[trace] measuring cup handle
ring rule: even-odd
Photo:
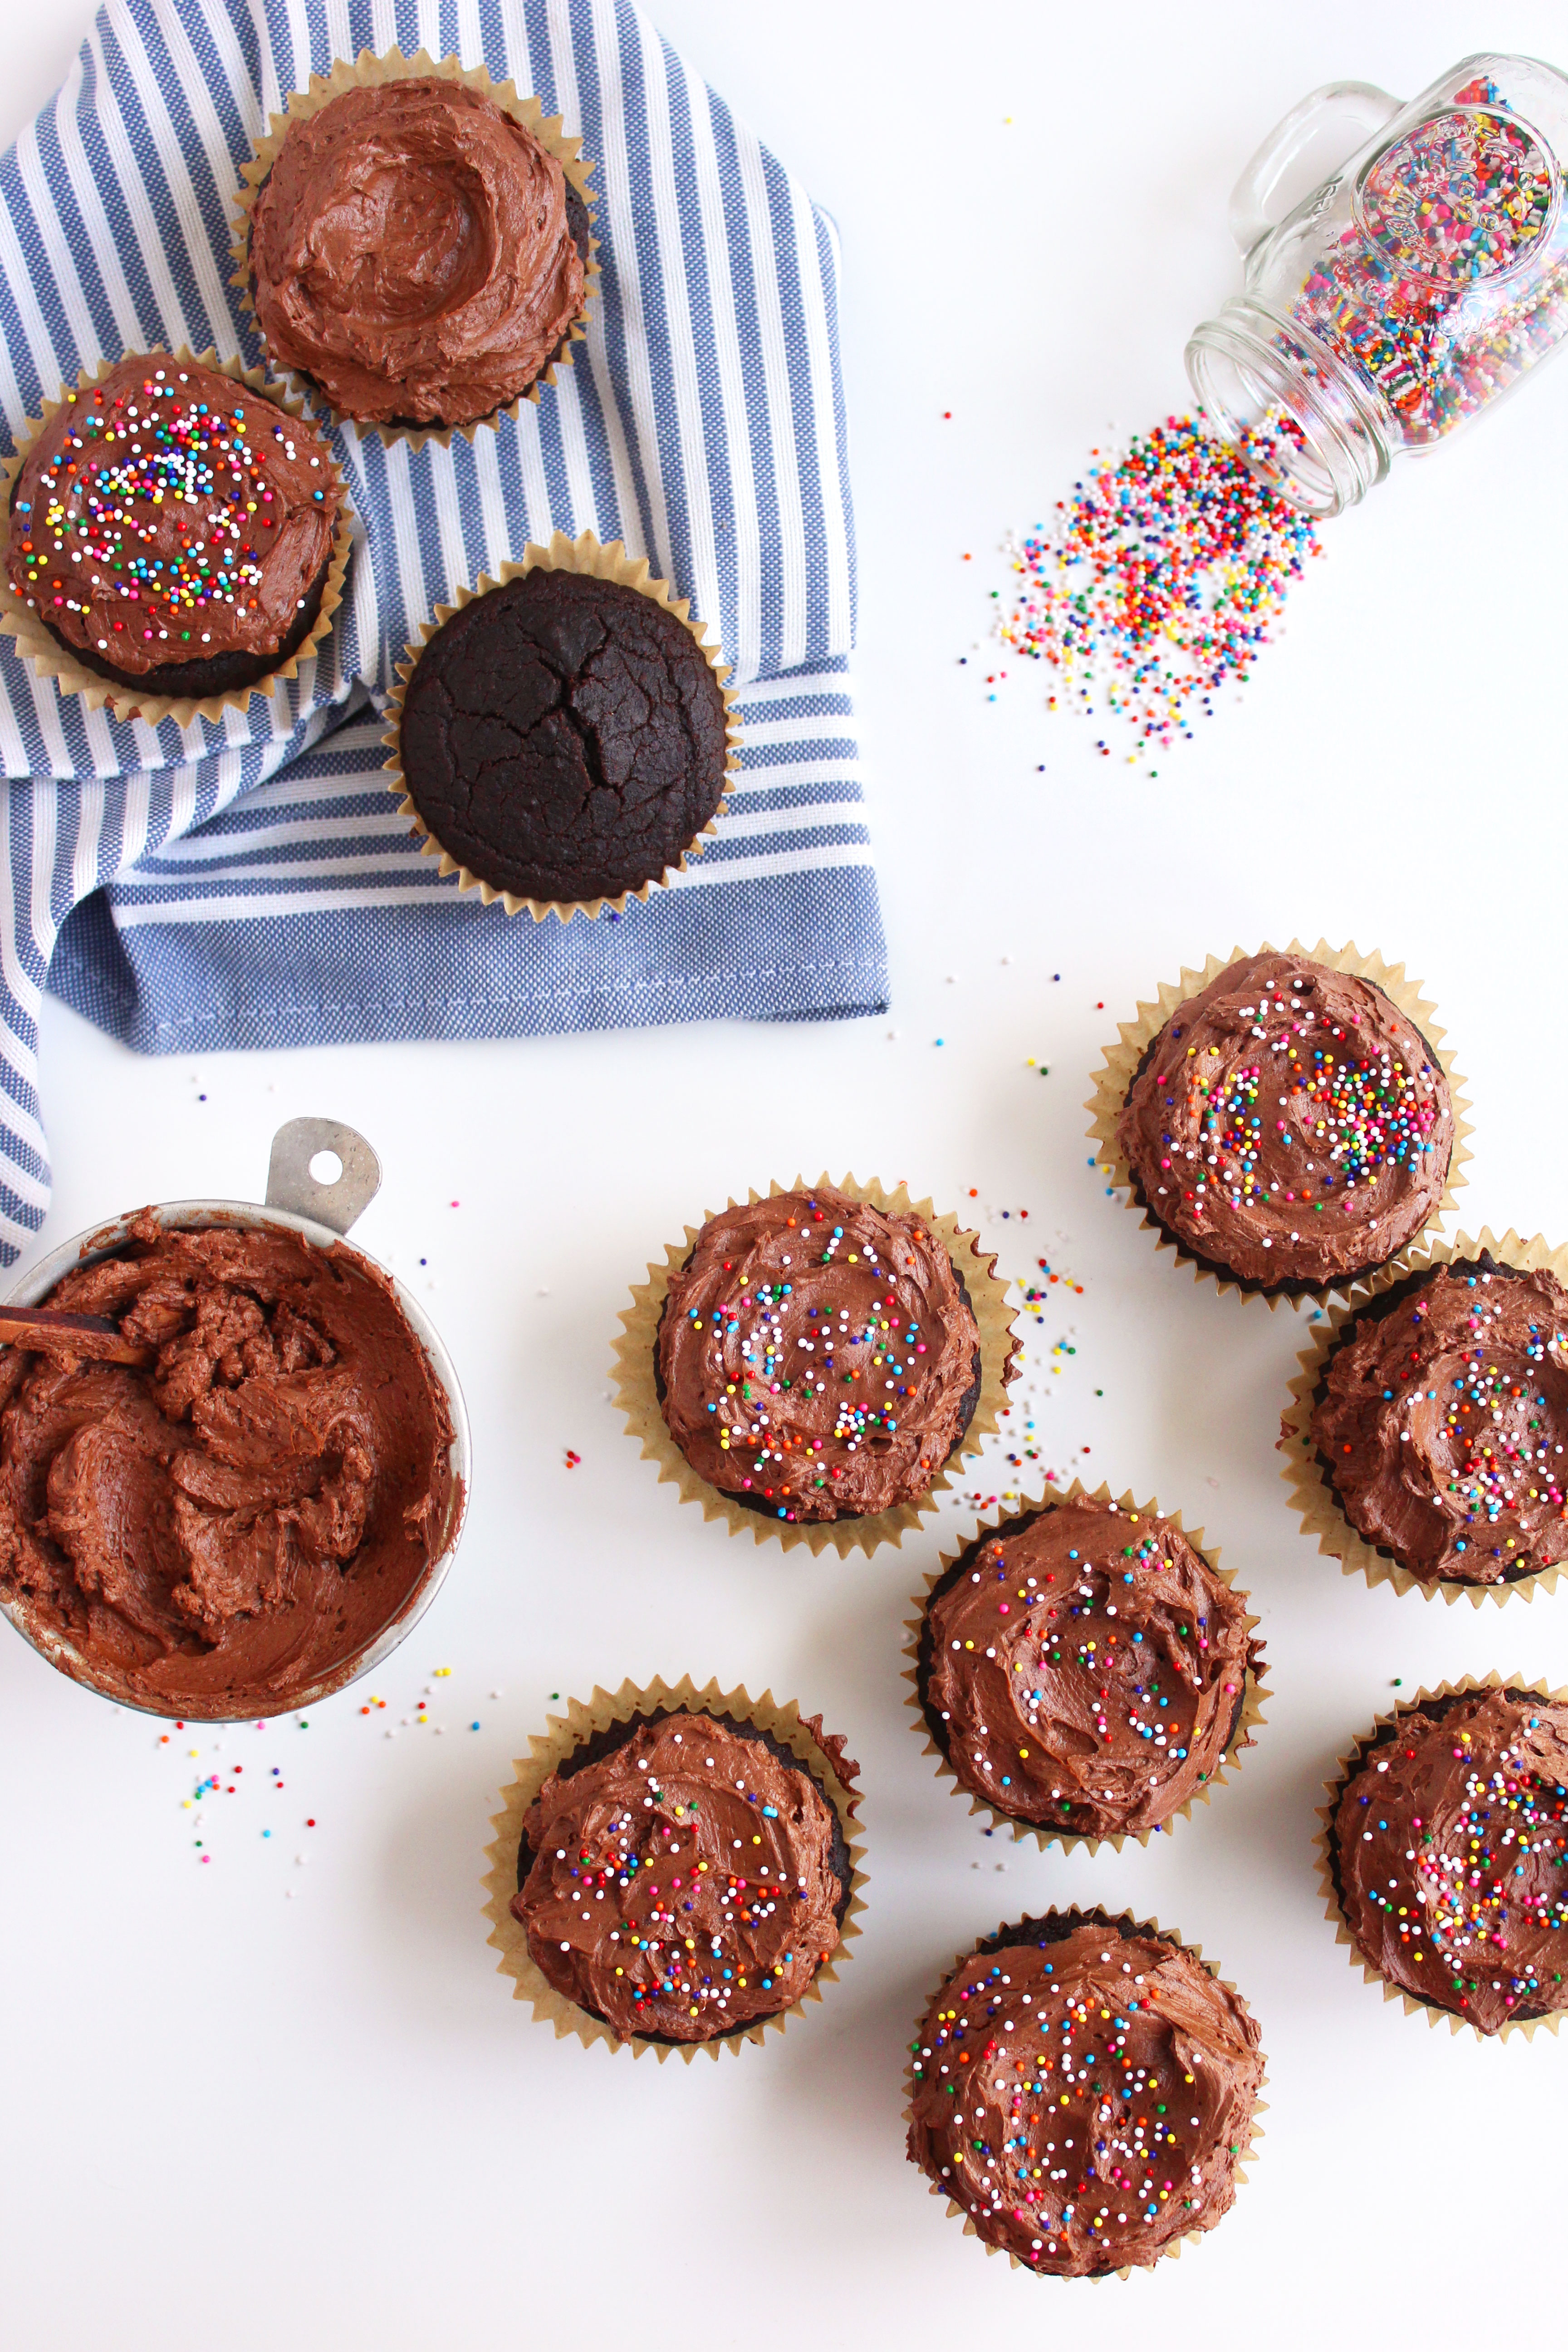
[[[1246,256],[1276,226],[1265,209],[1282,174],[1326,118],[1341,116],[1364,133],[1383,129],[1401,109],[1404,102],[1373,85],[1356,81],[1329,82],[1305,98],[1277,124],[1243,170],[1231,196],[1228,220],[1238,247]]]
[[[366,1139],[345,1122],[302,1117],[284,1124],[274,1136],[265,1205],[312,1219],[342,1235],[347,1234],[374,1199],[383,1181],[380,1159]],[[320,1183],[310,1173],[311,1160],[324,1151],[335,1155],[341,1163],[340,1175],[331,1183]]]

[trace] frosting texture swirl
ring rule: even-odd
[[[1149,1049],[1130,1087],[1117,1133],[1140,1203],[1187,1254],[1247,1286],[1267,1289],[1316,1289],[1386,1262],[1435,1215],[1445,1191],[1457,1132],[1450,1089],[1438,1058],[1414,1025],[1373,983],[1299,957],[1267,953],[1236,961],[1175,1011]]]
[[[531,1957],[559,1993],[609,2025],[618,2037],[695,2043],[734,2033],[797,2002],[839,1942],[851,1880],[847,1848],[837,1814],[818,1781],[776,1740],[758,1728],[686,1711],[662,1712],[599,1736],[550,1776],[525,1818],[513,1914],[527,1931]]]
[[[783,1194],[722,1213],[703,1227],[688,1264],[670,1277],[656,1349],[663,1414],[674,1441],[701,1476],[717,1487],[780,1518],[812,1521],[876,1514],[923,1496],[965,1431],[980,1391],[980,1334],[963,1285],[944,1245],[915,1215],[891,1215],[827,1187]]]
[[[1568,2006],[1568,1706],[1518,1689],[1490,1689],[1423,1702],[1366,1744],[1346,1776],[1331,1816],[1330,1861],[1343,1918],[1361,1957],[1403,1993],[1463,2019],[1484,2035],[1495,2034],[1511,2021],[1538,2018]]]
[[[908,2156],[963,2210],[983,2240],[1044,2273],[1080,2277],[1152,2263],[1183,2233],[1212,2227],[1230,2207],[1264,2074],[1257,2026],[1246,2006],[1181,1945],[1130,1922],[1073,1912],[1026,1920],[982,1944],[942,1986],[912,2045],[914,2086],[908,2136]]]
[[[1172,1820],[1220,1768],[1240,1719],[1247,1681],[1259,1654],[1249,1634],[1246,1604],[1170,1520],[1081,1496],[1015,1519],[964,1553],[931,1591],[919,1653],[919,1689],[926,1721],[961,1785],[1003,1814],[1033,1825],[1094,1838],[1142,1833]]]
[[[1423,1580],[1499,1585],[1553,1565],[1568,1554],[1568,1294],[1552,1272],[1511,1269],[1489,1258],[1440,1267],[1381,1297],[1343,1328],[1325,1363],[1310,1427],[1326,1475],[1352,1526]]]
[[[526,392],[548,365],[584,304],[584,260],[573,234],[564,172],[533,135],[482,91],[441,78],[416,78],[353,89],[292,123],[251,211],[250,261],[258,324],[279,361],[310,377],[342,415],[373,422],[456,426],[491,415]],[[574,196],[584,246],[587,215]]]
[[[161,354],[124,359],[94,387],[66,395],[29,447],[14,488],[6,565],[11,586],[52,633],[97,674],[150,679],[163,691],[201,690],[200,666],[249,656],[219,683],[238,685],[260,677],[297,647],[315,617],[338,520],[342,494],[328,449],[314,429],[228,376]]]
[[[114,1320],[125,1337],[156,1352],[148,1370],[11,1348],[0,1359],[0,1588],[28,1622],[66,1633],[100,1683],[133,1702],[195,1717],[268,1713],[361,1651],[402,1612],[451,1532],[455,1511],[447,1400],[385,1276],[346,1246],[322,1252],[284,1228],[166,1232],[146,1213],[120,1253],[67,1275],[47,1303]]]

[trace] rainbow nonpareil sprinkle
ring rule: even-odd
[[[1050,707],[1111,711],[1132,724],[1144,753],[1192,734],[1194,719],[1212,714],[1214,697],[1227,685],[1244,686],[1281,612],[1290,583],[1321,550],[1311,520],[1269,490],[1232,449],[1206,435],[1196,416],[1173,415],[1116,456],[1092,452],[1094,461],[1047,525],[1038,525],[1010,548],[1022,585],[997,626],[1004,646],[1051,666]]]

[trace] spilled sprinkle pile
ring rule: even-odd
[[[1128,720],[1140,740],[1132,761],[1191,733],[1197,715],[1212,715],[1213,697],[1228,685],[1243,686],[1282,610],[1290,583],[1321,550],[1311,520],[1265,487],[1232,450],[1205,434],[1195,415],[1173,416],[1117,456],[1093,451],[1093,462],[1048,524],[1038,525],[1009,549],[1023,583],[997,625],[1004,646],[1052,666],[1050,708],[1071,707],[1089,716],[1102,708]]]

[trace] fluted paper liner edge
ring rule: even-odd
[[[603,2042],[612,2050],[690,2061],[701,2052],[714,2059],[748,2042],[762,2043],[770,2030],[781,2032],[812,2002],[822,2000],[822,1984],[836,1981],[865,1907],[865,1841],[855,1817],[860,1801],[859,1767],[846,1756],[841,1738],[823,1731],[821,1717],[805,1717],[795,1702],[777,1703],[769,1690],[753,1701],[743,1686],[722,1692],[715,1676],[700,1687],[687,1675],[672,1685],[658,1677],[643,1685],[627,1679],[613,1694],[596,1685],[589,1701],[570,1700],[565,1715],[547,1717],[545,1732],[531,1737],[529,1756],[514,1759],[514,1780],[501,1793],[501,1810],[492,1816],[484,1911],[492,1927],[487,1941],[501,1954],[496,1969],[512,1979],[513,1997],[530,2002],[535,2019],[552,2025],[557,2039],[574,2035],[588,2048]],[[722,1717],[773,1734],[822,1785],[840,1822],[850,1861],[850,1891],[837,1945],[796,2002],[730,2034],[678,2045],[632,2036],[623,2042],[607,2024],[568,2000],[550,1984],[531,1957],[526,1930],[511,1911],[524,1819],[548,1776],[592,1736],[663,1707]]]
[[[1235,949],[1225,958],[1210,954],[1200,970],[1183,967],[1178,983],[1160,983],[1156,1003],[1139,1002],[1134,1020],[1119,1024],[1119,1043],[1103,1049],[1103,1067],[1093,1073],[1094,1092],[1083,1107],[1092,1114],[1089,1134],[1097,1146],[1097,1166],[1124,1197],[1123,1202],[1157,1237],[1156,1245],[1188,1265],[1196,1281],[1213,1280],[1220,1291],[1266,1298],[1271,1309],[1282,1304],[1319,1303],[1362,1277],[1345,1276],[1308,1290],[1257,1289],[1196,1257],[1188,1245],[1173,1238],[1137,1200],[1129,1166],[1117,1140],[1117,1129],[1139,1062],[1179,1006],[1195,997],[1221,972],[1254,953],[1296,956],[1376,985],[1416,1029],[1436,1056],[1448,1083],[1455,1120],[1455,1140],[1443,1193],[1423,1226],[1388,1263],[1395,1265],[1456,1209],[1456,1192],[1468,1181],[1461,1171],[1471,1156],[1465,1140],[1473,1129],[1463,1114],[1470,1108],[1451,1054],[1441,1045],[1447,1032],[1432,1023],[1436,1007],[1420,994],[1420,984],[1408,980],[1403,964],[1389,964],[1379,952],[1363,955],[1352,944],[1338,949],[1322,940],[1310,950],[1293,938],[1281,951],[1266,940],[1256,950]]]
[[[453,57],[432,58],[423,47],[408,58],[395,45],[381,55],[363,49],[354,60],[336,59],[327,76],[310,74],[307,89],[290,94],[281,113],[270,115],[242,174],[242,186],[233,199],[238,220],[230,246],[235,268],[229,282],[237,290],[241,308],[255,317],[250,281],[251,212],[260,187],[273,167],[291,123],[305,120],[350,89],[412,79],[444,79],[483,92],[527,130],[557,162],[590,215],[590,242],[582,303],[561,349],[529,388],[505,407],[458,425],[405,426],[354,418],[332,405],[326,393],[309,376],[277,359],[274,362],[309,402],[346,430],[417,450],[429,442],[447,449],[455,433],[472,444],[479,431],[494,428],[503,415],[518,421],[523,401],[538,405],[542,386],[554,383],[557,367],[573,365],[574,344],[585,340],[588,308],[599,287],[598,238],[592,232],[596,203],[588,181],[595,164],[582,155],[582,139],[565,134],[563,116],[546,116],[539,98],[520,93],[511,79],[494,80],[483,65],[466,68]]]
[[[632,1286],[632,1306],[621,1314],[624,1334],[616,1344],[612,1375],[629,1433],[642,1440],[642,1457],[659,1464],[659,1481],[676,1484],[682,1502],[700,1502],[706,1519],[721,1518],[733,1535],[750,1535],[758,1545],[774,1539],[789,1549],[804,1543],[816,1556],[833,1549],[842,1559],[857,1549],[868,1555],[884,1543],[898,1544],[938,1507],[938,1498],[998,1427],[1021,1348],[1006,1302],[1007,1283],[995,1273],[995,1254],[984,1255],[977,1233],[961,1225],[956,1214],[937,1215],[931,1200],[914,1201],[903,1184],[889,1192],[876,1180],[859,1184],[852,1174],[839,1180],[824,1172],[815,1182],[890,1215],[916,1217],[941,1241],[964,1281],[981,1339],[981,1393],[964,1435],[921,1498],[874,1516],[819,1522],[789,1522],[747,1508],[700,1476],[670,1437],[658,1394],[654,1370],[657,1336],[670,1276],[683,1265],[713,1211],[667,1248],[665,1265],[649,1264],[647,1282]],[[816,1189],[799,1175],[788,1184],[772,1180],[766,1194],[749,1189],[745,1202]],[[744,1205],[731,1196],[728,1209]]]
[[[1558,1705],[1568,1704],[1568,1689],[1551,1689],[1543,1678],[1532,1681],[1491,1671],[1483,1675],[1425,1686],[1386,1714],[1375,1714],[1372,1731],[1358,1736],[1342,1756],[1333,1779],[1323,1783],[1328,1801],[1315,1810],[1321,1828],[1312,1841],[1326,1916],[1336,1928],[1335,1943],[1349,1948],[1352,1967],[1359,1958],[1365,1983],[1380,1985],[1385,2001],[1402,2000],[1406,2016],[1425,2014],[1429,2026],[1447,2025],[1456,2035],[1463,2030],[1475,2033],[1479,2041],[1501,2041],[1517,2032],[1529,2041],[1540,2026],[1556,2033],[1564,2013],[1559,2009],[1539,2018],[1507,2021],[1493,2036],[1483,2034],[1469,2019],[1409,1994],[1393,1983],[1363,1956],[1344,1918],[1334,1874],[1331,1837],[1334,1812],[1350,1776],[1384,1733],[1430,1701],[1499,1688],[1526,1692]]]
[[[1105,1482],[1090,1491],[1076,1476],[1066,1489],[1047,1485],[1038,1496],[1022,1495],[1017,1505],[985,1515],[968,1539],[940,1557],[938,1567],[925,1576],[923,1592],[915,1596],[915,1615],[904,1622],[908,1637],[903,1654],[910,1663],[901,1678],[910,1685],[906,1703],[922,1741],[922,1752],[935,1758],[938,1778],[951,1783],[955,1794],[970,1798],[970,1813],[988,1816],[994,1829],[1020,1842],[1031,1839],[1045,1852],[1054,1844],[1064,1850],[1078,1846],[1092,1853],[1108,1845],[1119,1853],[1130,1840],[1146,1847],[1152,1836],[1170,1832],[1176,1822],[1189,1816],[1195,1802],[1208,1802],[1215,1790],[1241,1768],[1241,1751],[1257,1744],[1253,1735],[1265,1720],[1261,1702],[1270,1696],[1263,1644],[1250,1639],[1262,1620],[1249,1612],[1245,1622],[1249,1643],[1242,1708],[1235,1729],[1211,1778],[1164,1821],[1141,1832],[1098,1837],[1025,1822],[1004,1812],[964,1785],[929,1729],[921,1696],[919,1651],[931,1598],[942,1579],[968,1552],[975,1549],[1009,1520],[1068,1504],[1081,1497],[1110,1503],[1132,1522],[1155,1517],[1181,1532],[1222,1584],[1236,1591],[1235,1571],[1222,1568],[1218,1549],[1205,1548],[1203,1528],[1185,1529],[1180,1512],[1164,1512],[1156,1500],[1140,1502],[1129,1492],[1114,1497]],[[1251,1594],[1240,1590],[1237,1597],[1247,1601]]]
[[[424,649],[447,620],[471,602],[537,569],[558,570],[600,578],[634,590],[669,611],[689,633],[713,671],[724,701],[726,729],[725,786],[740,764],[741,726],[736,715],[737,695],[728,683],[731,672],[719,647],[709,643],[705,627],[689,617],[689,599],[675,597],[667,583],[651,576],[647,558],[630,558],[621,541],[602,544],[591,531],[584,531],[574,541],[558,530],[547,548],[529,541],[521,559],[503,563],[496,579],[482,573],[476,586],[458,585],[454,603],[437,604],[434,619],[422,624],[418,643],[408,642],[385,708],[388,790],[400,797],[400,808],[421,837],[421,855],[439,858],[441,877],[458,876],[460,891],[478,890],[485,906],[500,903],[509,918],[526,912],[538,923],[552,917],[566,924],[578,915],[593,920],[607,909],[621,915],[630,900],[646,901],[656,888],[667,887],[674,875],[687,870],[688,859],[700,856],[728,807],[722,796],[702,831],[688,844],[675,865],[636,887],[615,896],[572,901],[540,900],[498,890],[453,857],[431,832],[409,792],[401,760],[401,723],[407,688]]]
[[[1428,1598],[1439,1593],[1448,1605],[1465,1598],[1479,1609],[1489,1601],[1500,1604],[1516,1595],[1529,1601],[1539,1591],[1553,1591],[1563,1571],[1563,1563],[1552,1564],[1510,1581],[1485,1585],[1460,1580],[1425,1580],[1366,1540],[1352,1525],[1334,1496],[1310,1433],[1316,1391],[1342,1331],[1384,1293],[1414,1276],[1487,1253],[1499,1262],[1527,1271],[1550,1270],[1568,1289],[1568,1250],[1551,1248],[1539,1234],[1527,1241],[1510,1228],[1499,1239],[1485,1226],[1476,1240],[1461,1233],[1451,1242],[1434,1238],[1355,1286],[1345,1301],[1325,1307],[1323,1323],[1314,1329],[1310,1344],[1299,1357],[1300,1370],[1289,1385],[1291,1402],[1282,1415],[1279,1447],[1285,1458],[1281,1470],[1303,1533],[1317,1538],[1319,1552],[1340,1559],[1344,1575],[1362,1574],[1370,1585],[1390,1584],[1400,1595],[1415,1589]]]
[[[1129,1909],[1115,1914],[1100,1906],[1067,1904],[1024,1915],[1043,1919],[1078,1916],[1088,1925],[1131,1928],[1133,1933],[1155,1938],[1188,1954],[1251,2015],[1251,2008],[1237,1986],[1204,1959],[1202,1948],[1161,1927],[1153,1916],[1138,1920]],[[1207,2225],[1179,2232],[1159,2248],[1150,2261],[1086,2274],[1089,2284],[1101,2284],[1111,2277],[1127,2282],[1136,2270],[1152,2271],[1162,2260],[1178,2258],[1185,2246],[1195,2246],[1226,2219],[1223,2213]],[[940,2183],[927,2177],[929,2194],[945,2200],[947,2216],[963,2221],[964,2233],[979,2239],[987,2255],[1005,2256],[1010,2266],[1042,2279],[1060,2276],[984,2239],[968,2213]],[[1255,2097],[1247,2137],[1231,2178],[1237,2186],[1246,2186],[1248,2177],[1243,2166],[1255,2160],[1258,2142],[1265,2136],[1258,2118],[1268,2111],[1268,2102]],[[979,1955],[989,1937],[981,1935],[968,1949],[958,1953],[921,2006],[916,2023],[917,2034],[936,2000],[966,1961]],[[916,2089],[912,2052],[907,2055],[904,2078],[907,2095],[902,2115],[907,2133],[912,2125]],[[1003,1921],[995,1933],[1003,1934],[1016,1921]],[[1260,2089],[1268,2084],[1267,2073],[1260,2079]]]
[[[16,452],[0,463],[0,633],[16,639],[17,655],[42,678],[53,678],[61,693],[79,698],[89,709],[107,707],[119,722],[140,719],[153,728],[170,719],[184,731],[198,718],[216,724],[226,710],[246,711],[253,697],[270,697],[279,686],[293,679],[327,637],[342,600],[344,577],[353,544],[353,518],[342,469],[324,438],[321,445],[341,503],[317,618],[295,651],[255,684],[197,698],[157,694],[153,670],[144,684],[104,678],[89,669],[54,637],[13,588],[6,567],[12,523],[11,499],[25,460],[47,422],[73,394],[67,385],[56,400],[43,404],[40,415],[18,427]],[[94,370],[79,372],[73,394],[89,393],[129,360],[205,369],[244,386],[321,437],[301,398],[262,368],[219,359],[212,347],[196,355],[184,343],[174,350],[157,348],[101,359]]]

